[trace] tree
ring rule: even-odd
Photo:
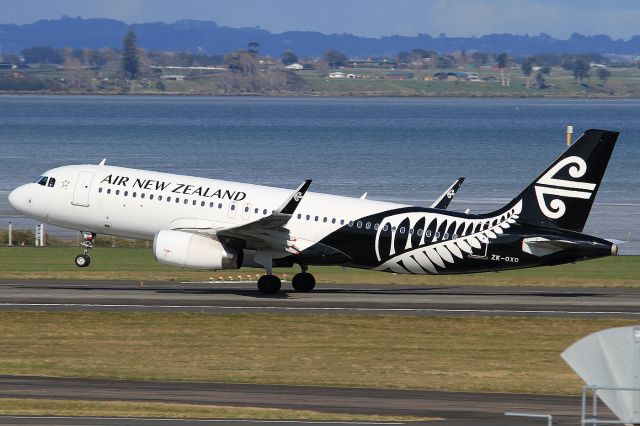
[[[324,53],[323,60],[330,64],[331,68],[335,69],[336,67],[343,66],[348,61],[348,57],[343,53],[337,50],[329,49]]]
[[[599,68],[597,74],[598,78],[602,81],[603,85],[605,85],[611,75],[611,73],[608,69],[604,68]]]
[[[139,52],[137,46],[137,37],[134,31],[130,30],[123,40],[123,53],[122,66],[125,76],[125,78],[133,80],[137,78],[140,71],[140,61]]]
[[[499,54],[497,58],[497,64],[500,71],[501,81],[501,85],[504,86],[508,86],[510,85],[510,81],[509,81],[505,78],[505,74],[504,70],[508,67],[508,58],[507,54],[503,52],[503,53]]]
[[[255,41],[252,41],[247,44],[247,52],[254,56],[257,56],[261,46],[259,42]]]
[[[527,57],[521,66],[521,69],[523,73],[526,77],[526,88],[528,89],[530,86],[531,80],[531,76],[533,69],[533,62],[534,58],[530,57]]]
[[[61,64],[64,62],[65,58],[61,51],[47,46],[35,46],[21,51],[22,55],[27,63],[52,64]]]
[[[287,50],[282,53],[281,58],[281,62],[285,65],[290,65],[298,62],[298,58],[296,54],[289,50]]]
[[[590,78],[589,71],[590,67],[588,59],[583,57],[579,57],[581,58],[576,59],[573,66],[573,74],[577,84],[582,84],[584,80]]]
[[[551,67],[543,67],[537,72],[536,77],[536,84],[539,89],[545,89],[549,87],[546,84],[545,77],[543,76],[548,75],[549,75],[551,71]]]
[[[471,55],[471,63],[477,68],[487,63],[489,58],[489,55],[485,53],[479,52],[473,52]]]

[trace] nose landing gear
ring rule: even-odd
[[[83,242],[80,244],[83,248],[83,254],[76,256],[75,261],[76,266],[81,267],[89,267],[91,259],[90,261],[89,251],[93,246],[93,241],[95,237],[95,234],[91,232],[86,231],[82,233],[83,237]]]

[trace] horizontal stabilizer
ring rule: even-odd
[[[578,242],[563,240],[551,240],[541,237],[532,237],[523,239],[522,244],[522,250],[527,253],[540,257],[555,253],[569,248],[579,246]]]

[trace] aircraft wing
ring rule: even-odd
[[[270,215],[249,223],[237,226],[219,229],[215,232],[218,236],[242,239],[254,246],[267,246],[281,249],[296,254],[298,253],[290,239],[289,232],[284,226],[288,223],[310,185],[312,180],[305,180],[281,205],[281,206]]]
[[[430,206],[431,208],[442,209],[446,209],[454,197],[456,193],[462,185],[465,179],[464,177],[460,177]]]

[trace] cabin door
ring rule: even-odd
[[[91,186],[94,178],[94,172],[82,171],[79,175],[74,191],[72,204],[77,206],[81,206],[85,207],[89,206],[89,198]]]

